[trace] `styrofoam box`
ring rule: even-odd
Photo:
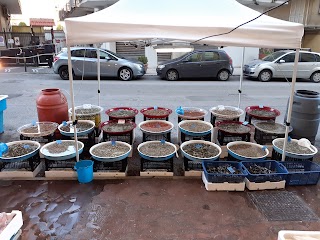
[[[226,182],[222,183],[214,183],[208,182],[204,173],[203,171],[202,174],[202,179],[204,184],[207,191],[244,191],[245,189],[245,182],[235,183],[230,183]]]
[[[8,215],[15,214],[14,218],[12,219],[2,232],[0,232],[0,239],[3,240],[9,240],[19,231],[23,224],[22,212],[17,210],[13,210],[11,213],[7,213]]]
[[[320,238],[320,231],[298,231],[281,230],[278,234],[278,240],[319,240]]]

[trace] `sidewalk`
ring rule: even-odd
[[[155,68],[148,68],[146,72],[145,76],[157,76],[157,73]]]
[[[32,73],[49,74],[53,74],[53,69],[48,67],[39,67],[29,66],[26,68],[30,70],[27,70]],[[146,73],[145,76],[157,76],[157,73],[155,68],[148,68]],[[39,71],[32,71],[32,69],[36,69]]]
[[[279,230],[303,230],[318,231],[320,227],[319,219],[316,215],[320,216],[320,207],[318,203],[320,186],[296,187],[290,187],[285,190],[245,192],[207,192],[200,179],[157,179],[145,178],[131,179],[120,180],[97,180],[88,184],[80,184],[76,181],[1,181],[0,204],[2,211],[9,212],[13,209],[21,209],[24,221],[21,239],[36,240],[52,239],[71,240],[106,239],[115,240],[143,240],[148,239],[175,240],[276,240]],[[258,198],[264,203],[269,202],[261,209],[257,208],[254,199]]]

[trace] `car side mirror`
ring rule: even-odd
[[[188,57],[187,59],[183,59],[183,62],[189,62],[190,60]]]
[[[285,60],[281,59],[280,61],[279,59],[279,63],[285,63]]]

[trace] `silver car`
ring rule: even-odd
[[[294,67],[295,51],[289,50],[285,50],[283,51],[277,51],[267,56],[261,60],[255,60],[248,63],[244,65],[243,71],[245,76],[257,78],[261,81],[265,82],[269,81],[273,78],[292,78],[293,68]],[[320,83],[320,55],[319,53],[304,51],[300,51],[297,73],[297,78],[302,78],[309,79],[316,83]]]
[[[95,48],[73,47],[71,50],[71,57],[74,77],[79,77],[83,75],[85,77],[97,77],[97,50],[101,51],[100,52],[100,71],[102,77],[116,77],[123,81],[127,81],[132,79],[141,77],[145,74],[145,70],[144,66],[141,62],[133,60],[126,59],[119,55],[108,50]],[[68,65],[68,59],[67,50],[63,49],[58,55],[54,57],[54,61],[53,66],[54,73],[59,74],[63,80],[69,80]]]

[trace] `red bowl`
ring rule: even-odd
[[[105,113],[110,117],[116,119],[131,119],[135,117],[139,112],[137,109],[129,107],[115,107],[117,108],[112,108],[107,110]],[[134,111],[134,115],[133,116],[123,117],[118,117],[110,116],[110,112],[111,113],[115,111],[119,111],[117,110],[129,110]]]
[[[100,125],[100,129],[104,132],[109,134],[110,135],[121,135],[132,132],[133,130],[136,126],[137,125],[133,122],[129,120],[125,120],[125,124],[130,123],[131,127],[131,129],[129,130],[123,131],[121,132],[107,131],[103,129],[104,126],[110,124],[114,123],[118,123],[118,120],[109,120],[111,121],[102,122]]]
[[[243,123],[244,122],[236,121],[220,121],[216,123],[216,127],[221,131],[232,135],[244,135],[248,133],[248,132],[246,133],[241,133],[229,132],[219,128],[222,125],[233,123],[234,124],[242,125]],[[249,128],[250,129],[249,132],[252,130],[252,127],[249,125],[243,125]]]
[[[257,119],[264,120],[270,120],[274,119],[278,116],[280,115],[280,111],[274,108],[269,107],[265,106],[259,107],[261,106],[248,106],[250,107],[246,107],[245,110],[247,114]],[[271,117],[263,116],[259,116],[251,113],[252,111],[253,110],[262,110],[270,112],[274,112],[275,114],[275,116]]]
[[[153,107],[147,107],[149,108],[144,108],[139,111],[146,117],[151,118],[165,118],[169,116],[172,112],[172,110],[167,108],[159,107],[158,108],[158,109],[167,111],[167,114],[163,115],[155,115],[157,116],[148,114],[144,113],[149,110],[153,110],[155,108]]]

